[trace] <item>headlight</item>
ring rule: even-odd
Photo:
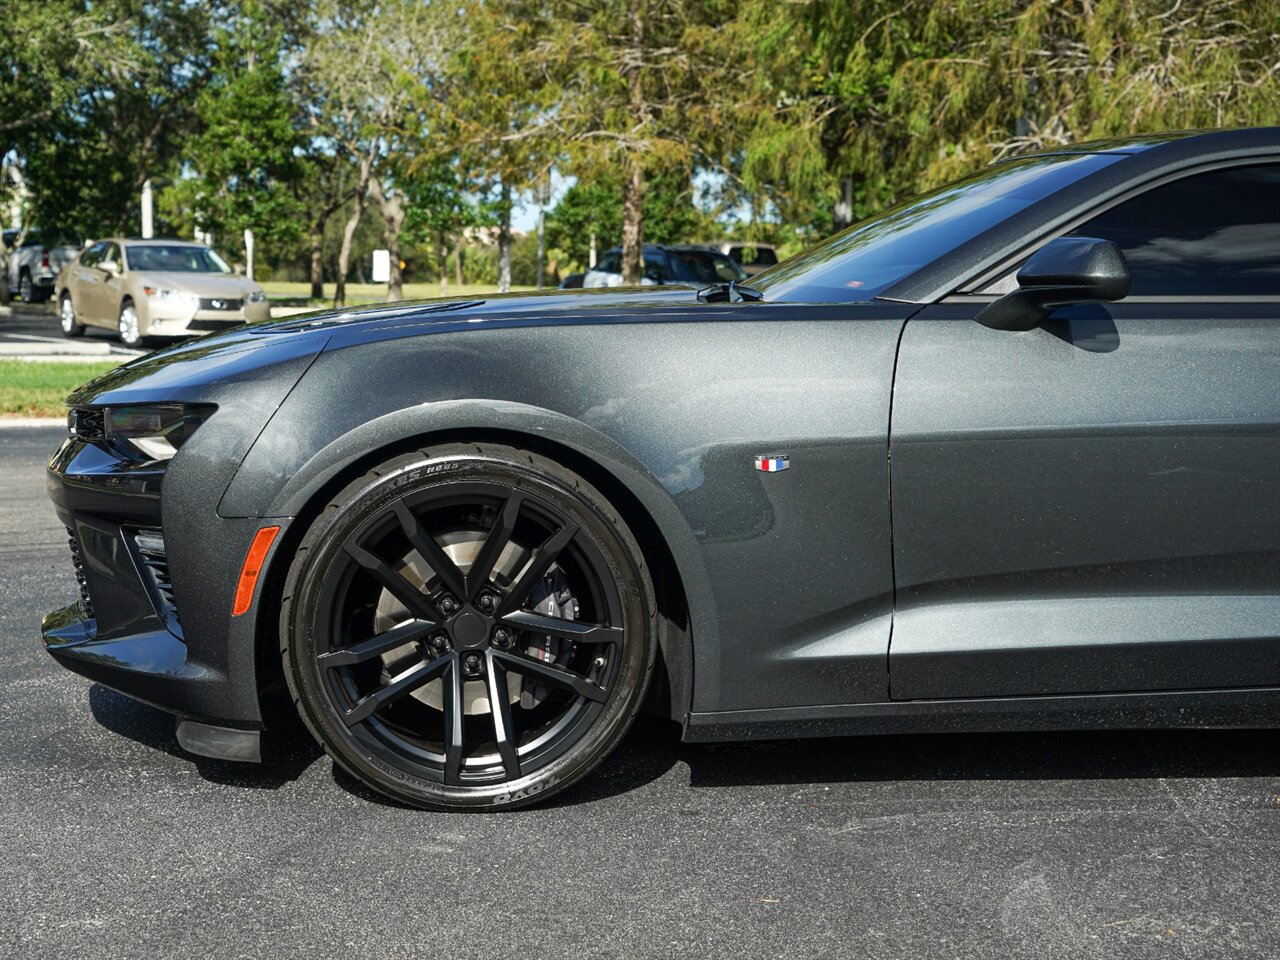
[[[157,300],[161,300],[180,305],[195,305],[198,301],[198,297],[190,292],[158,287],[144,286],[144,293],[149,297]]]
[[[246,301],[252,303],[264,302],[267,298],[265,292],[258,290],[248,292],[246,297]]]
[[[181,446],[212,413],[215,408],[211,405],[155,404],[134,406],[108,407],[105,411],[104,429],[106,441],[119,453],[133,459],[166,460],[172,457]]]

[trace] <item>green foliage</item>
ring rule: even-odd
[[[187,140],[185,176],[174,185],[172,201],[189,204],[196,226],[238,246],[243,231],[250,228],[264,245],[279,247],[299,240],[305,228],[304,205],[292,189],[308,170],[299,156],[304,141],[295,123],[296,106],[285,75],[283,30],[255,3],[247,3],[228,27],[216,31],[211,80],[198,96],[195,113],[201,130]]]

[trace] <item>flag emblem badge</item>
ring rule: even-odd
[[[757,456],[755,459],[755,468],[760,471],[765,472],[779,472],[788,469],[790,465],[789,457],[784,455],[780,456]]]

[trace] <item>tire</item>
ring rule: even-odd
[[[284,674],[303,722],[339,766],[369,787],[399,802],[434,810],[507,809],[543,800],[586,776],[622,739],[642,705],[656,660],[656,605],[650,576],[637,542],[615,509],[586,481],[548,458],[513,448],[489,444],[439,446],[391,459],[348,485],[322,510],[297,547],[283,588],[280,631]]]
[[[63,292],[59,304],[60,328],[63,336],[69,338],[75,338],[83,336],[85,331],[84,325],[78,322],[72,299],[69,293]]]
[[[41,298],[31,278],[29,271],[23,269],[20,275],[19,282],[19,296],[22,301],[27,304],[35,304],[40,302]]]
[[[132,349],[142,349],[145,345],[146,339],[142,334],[135,306],[131,300],[125,300],[122,304],[118,317],[117,330],[118,337],[123,345]]]

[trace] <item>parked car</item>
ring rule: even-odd
[[[24,231],[17,229],[4,230],[4,246],[8,250],[7,279],[11,295],[15,294],[25,303],[38,303],[46,300],[54,293],[56,273],[79,253],[80,248],[78,244],[60,239],[56,235],[32,228]]]
[[[270,319],[270,307],[260,285],[235,273],[225,260],[208,246],[188,241],[116,238],[95,242],[59,272],[56,284],[62,333],[68,337],[80,337],[88,325],[116,330],[120,340],[127,346],[138,347],[149,337],[188,337],[252,321]]]
[[[577,272],[566,275],[559,285],[559,289],[582,289],[586,274],[584,272]]]
[[[641,285],[678,285],[702,287],[727,281],[742,281],[747,279],[747,274],[739,265],[723,254],[698,245],[663,246],[646,244],[643,248],[644,270]],[[614,287],[622,285],[621,247],[608,251],[596,266],[587,272],[582,285],[586,288]]]
[[[711,249],[719,251],[743,267],[748,276],[753,276],[777,264],[779,260],[774,246],[766,243],[752,243],[736,241],[727,241],[706,245]]]
[[[225,332],[140,359],[87,385],[70,397],[70,434],[50,463],[49,492],[69,532],[82,598],[44,619],[44,642],[56,660],[87,677],[180,715],[178,742],[197,754],[256,760],[264,697],[279,687],[338,765],[373,789],[408,804],[447,809],[524,806],[576,783],[616,746],[643,705],[680,723],[689,741],[940,731],[1280,725],[1280,127],[1115,140],[1001,161],[960,182],[855,225],[757,277],[753,283],[457,299],[327,312]]]

